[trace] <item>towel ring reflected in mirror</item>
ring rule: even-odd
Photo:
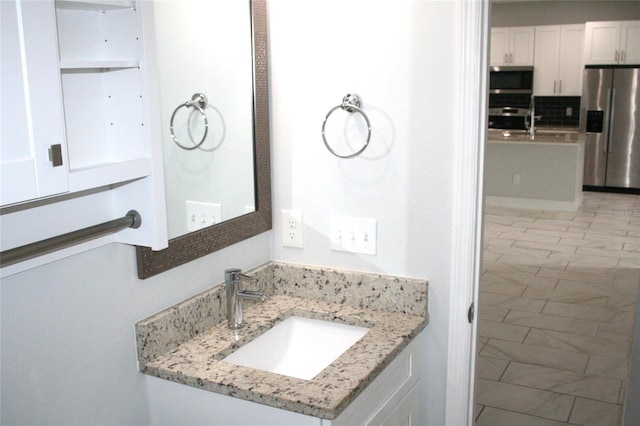
[[[187,150],[193,150],[199,148],[204,142],[208,132],[208,119],[204,110],[208,107],[208,101],[206,97],[203,93],[197,93],[193,95],[191,100],[179,105],[173,112],[170,121],[170,131],[173,141],[181,148]],[[188,109],[192,107],[198,111],[202,115],[204,122],[204,133],[200,141],[196,143],[191,137],[191,133],[189,124],[186,125],[189,127],[189,135],[191,140],[194,145],[192,146],[186,146],[181,143],[180,142],[175,134],[174,125],[174,120],[177,113],[183,106]]]

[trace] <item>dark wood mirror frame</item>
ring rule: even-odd
[[[254,158],[256,211],[186,235],[170,240],[168,248],[156,252],[146,247],[136,247],[138,274],[139,279],[145,279],[259,234],[272,229],[270,145],[268,74],[267,0],[251,0],[251,14],[253,49],[254,92]]]

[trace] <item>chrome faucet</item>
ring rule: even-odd
[[[525,126],[526,126],[532,140],[534,138],[535,130],[535,118],[536,120],[535,111],[535,100],[534,95],[531,95],[531,99],[529,107],[529,114],[530,120],[528,124],[527,122],[527,118],[525,115]]]
[[[228,329],[239,329],[244,325],[243,312],[243,300],[246,299],[258,301],[262,301],[266,300],[266,295],[262,292],[243,290],[241,284],[242,280],[253,280],[253,278],[242,273],[240,269],[234,268],[225,270],[225,286],[227,301]]]

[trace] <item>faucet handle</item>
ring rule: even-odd
[[[225,270],[225,281],[228,282],[232,281],[236,281],[240,279],[250,280],[251,281],[255,280],[254,278],[245,274],[243,274],[241,269],[237,268],[233,268]]]

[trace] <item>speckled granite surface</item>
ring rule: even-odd
[[[272,262],[248,272],[256,281],[245,286],[249,289],[265,291],[269,299],[261,304],[245,303],[245,327],[238,332],[227,329],[224,286],[220,285],[178,304],[136,324],[140,368],[144,373],[203,389],[320,418],[333,419],[366,387],[427,324],[427,281],[373,274]],[[371,328],[368,333],[328,367],[311,380],[304,380],[235,365],[222,361],[227,355],[290,316],[297,316],[334,321]]]

